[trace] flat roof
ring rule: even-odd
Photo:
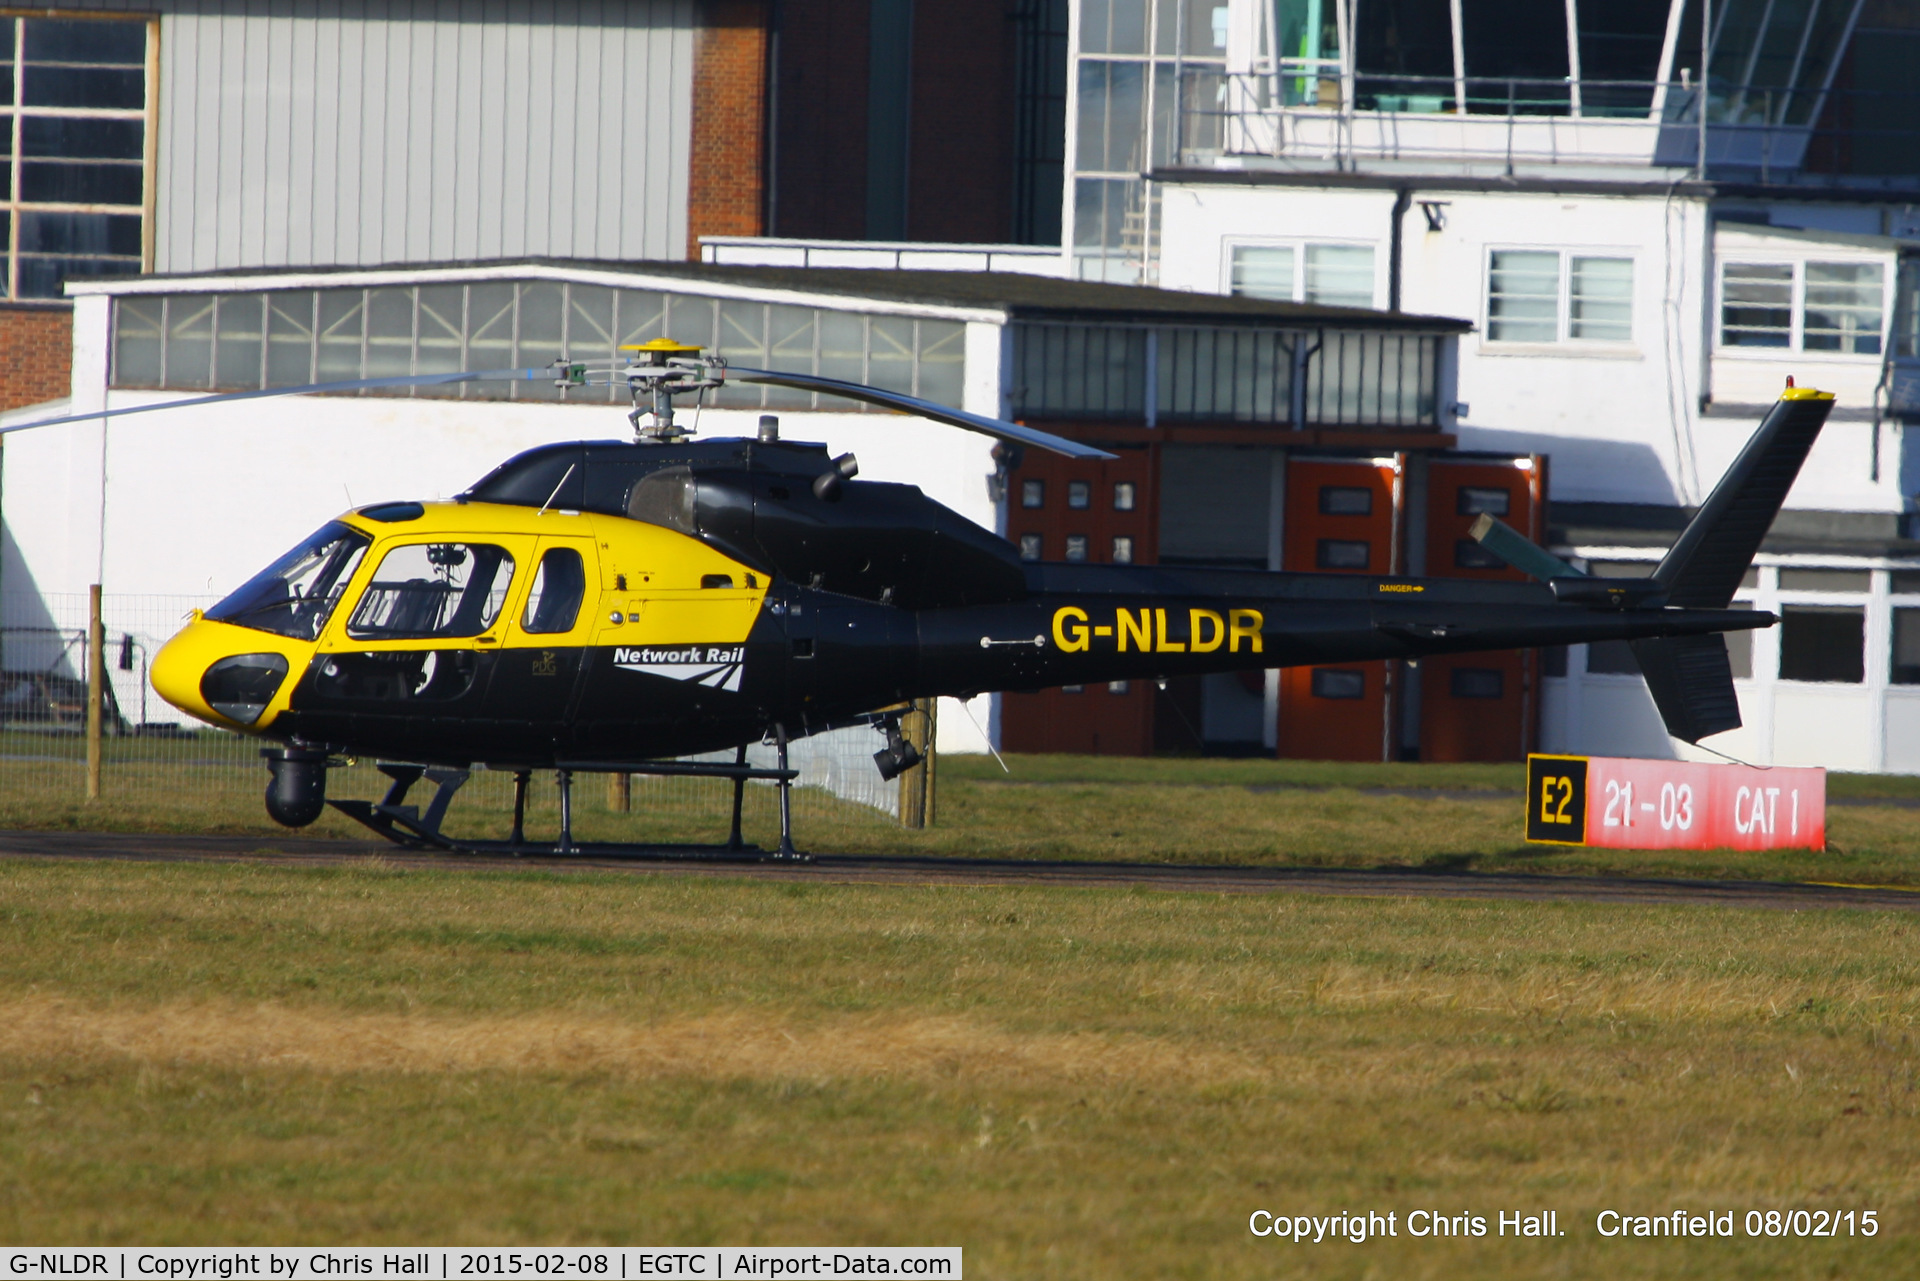
[[[529,275],[638,288],[690,287],[695,292],[782,302],[863,301],[900,306],[910,310],[947,309],[978,319],[1071,321],[1129,324],[1210,324],[1236,326],[1331,327],[1427,333],[1463,333],[1473,326],[1464,319],[1063,279],[1023,273],[743,265],[677,261],[615,261],[529,257],[512,259],[363,266],[254,268],[72,280],[67,285],[70,296],[174,293],[202,287],[210,291],[395,284],[415,279],[439,283]]]

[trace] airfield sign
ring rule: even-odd
[[[1528,759],[1526,838],[1531,842],[1627,849],[1825,849],[1825,770],[1820,768],[1764,768],[1735,764],[1532,754]]]

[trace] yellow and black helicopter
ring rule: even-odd
[[[398,844],[466,850],[637,852],[639,847],[578,846],[571,837],[570,782],[574,772],[719,775],[734,781],[733,852],[752,855],[739,842],[740,795],[749,778],[780,785],[781,856],[792,856],[787,742],[825,729],[867,722],[886,736],[875,763],[888,778],[918,762],[893,710],[911,699],[1038,687],[1610,640],[1630,641],[1669,733],[1690,742],[1741,724],[1723,632],[1773,625],[1775,616],[1728,605],[1833,405],[1830,393],[1789,388],[1648,580],[1592,579],[1489,516],[1473,532],[1488,550],[1540,581],[1529,583],[1021,561],[1015,547],[906,485],[859,480],[854,457],[781,437],[769,418],[757,438],[696,441],[674,419],[674,401],[739,379],[832,393],[1075,457],[1111,457],[1085,443],[878,389],[807,375],[733,367],[694,348],[659,339],[605,371],[559,360],[549,368],[376,379],[234,393],[22,424],[34,426],[275,395],[536,376],[570,387],[623,382],[632,391],[635,441],[550,444],[516,455],[449,502],[385,502],[336,517],[182,630],[156,655],[150,679],[164,699],[201,720],[267,739],[267,811],[283,825],[306,826],[324,812],[327,768],[349,755],[377,758],[393,782],[383,802],[329,802]],[[513,831],[503,842],[455,840],[440,829],[452,796],[479,764],[515,773]],[[563,809],[557,841],[530,841],[522,821],[531,772],[557,770]],[[771,738],[780,752],[775,769],[748,766],[745,745]],[[424,810],[404,798],[423,777],[438,788]],[[734,747],[733,764],[672,760]]]

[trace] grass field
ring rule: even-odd
[[[971,1277],[1388,1277],[1911,1276],[1920,1270],[1920,919],[1910,915],[1228,896],[1109,890],[812,886],[702,878],[59,863],[0,862],[0,1236],[11,1242],[962,1244]],[[1293,1245],[1249,1236],[1254,1209],[1285,1213],[1558,1211],[1567,1237]],[[1599,1209],[1652,1214],[1696,1210],[1876,1210],[1877,1238],[1601,1241],[1592,1228]]]
[[[847,853],[1322,866],[1415,866],[1462,869],[1801,880],[1920,886],[1920,811],[1920,777],[1833,775],[1831,796],[1886,804],[1835,806],[1829,813],[1830,848],[1823,852],[1629,852],[1526,845],[1520,836],[1524,766],[1045,756],[1009,757],[1010,774],[990,757],[950,756],[941,759],[937,823],[930,831],[905,831],[880,815],[813,789],[798,790],[797,831],[803,849]],[[228,735],[181,742],[121,740],[100,802],[84,801],[80,767],[38,760],[0,763],[0,828],[266,833],[286,841],[308,836],[362,837],[364,830],[332,813],[299,834],[275,827],[260,806],[265,777],[254,745]],[[604,782],[589,777],[577,786],[577,834],[589,840],[718,840],[725,835],[729,785],[711,780],[635,780],[632,813],[608,812]],[[456,800],[447,828],[463,835],[498,837],[507,829],[508,776],[480,772]],[[772,790],[754,786],[747,837],[771,846],[777,830]],[[386,782],[366,763],[329,780],[333,795],[377,796]],[[530,831],[551,833],[558,821],[550,775],[534,787]],[[0,752],[25,757],[49,750],[30,741],[0,742]]]

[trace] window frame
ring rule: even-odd
[[[7,191],[0,193],[0,213],[7,218],[5,269],[0,274],[0,301],[12,303],[61,303],[67,301],[64,292],[50,295],[24,294],[20,291],[22,214],[39,212],[138,217],[141,223],[137,273],[153,271],[155,228],[160,17],[156,14],[49,9],[0,9],[0,20],[11,22],[113,22],[143,25],[142,100],[140,108],[49,106],[32,106],[22,101],[26,78],[20,72],[26,64],[23,31],[15,26],[13,95],[0,109],[12,140]],[[142,151],[138,161],[142,194],[137,204],[55,200],[26,200],[23,195],[22,122],[27,118],[140,121],[142,128]],[[133,255],[73,253],[36,253],[41,257],[67,259],[97,258],[130,261]]]
[[[438,537],[413,533],[376,541],[362,555],[346,590],[336,605],[320,637],[320,653],[341,650],[364,652],[393,649],[414,649],[452,646],[456,648],[481,636],[499,637],[512,620],[516,620],[531,578],[521,570],[531,560],[536,561],[534,540],[523,535],[501,535],[489,533],[466,533]],[[388,556],[407,548],[451,543],[467,546],[482,545],[501,549],[511,564],[510,575],[493,618],[479,631],[459,634],[438,633],[430,635],[367,635],[354,632],[352,625]],[[582,617],[590,616],[583,602]]]
[[[1290,249],[1292,258],[1291,298],[1273,300],[1315,305],[1346,306],[1357,305],[1349,303],[1319,303],[1307,298],[1306,260],[1308,247],[1365,248],[1372,254],[1372,299],[1364,306],[1374,309],[1383,309],[1380,245],[1372,239],[1316,236],[1296,237],[1223,236],[1220,266],[1222,293],[1234,297],[1263,298],[1267,296],[1235,292],[1235,254],[1242,249]]]
[[[1738,360],[1777,361],[1784,355],[1853,364],[1881,364],[1893,340],[1894,308],[1897,296],[1898,255],[1848,253],[1794,254],[1763,250],[1716,250],[1713,307],[1713,356]],[[1816,264],[1838,266],[1878,265],[1881,269],[1880,328],[1880,351],[1871,354],[1805,347],[1807,266]],[[1726,279],[1728,268],[1741,266],[1790,267],[1792,272],[1788,340],[1787,346],[1733,345],[1725,341]]]
[[[1554,246],[1518,243],[1490,243],[1483,246],[1480,279],[1479,349],[1486,354],[1531,354],[1550,351],[1558,355],[1637,357],[1641,355],[1641,275],[1637,250],[1626,246]],[[1493,283],[1494,255],[1498,253],[1555,254],[1558,259],[1554,339],[1498,339],[1493,336]],[[1628,313],[1629,335],[1625,340],[1576,337],[1572,334],[1572,266],[1574,259],[1608,259],[1628,262],[1631,276]]]

